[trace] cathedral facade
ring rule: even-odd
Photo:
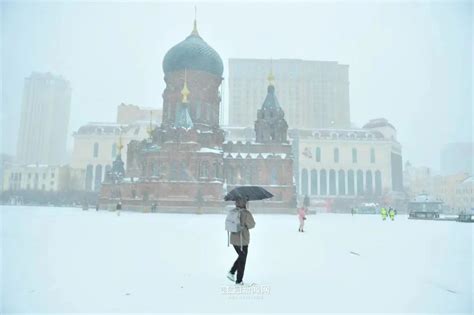
[[[159,127],[149,130],[149,137],[141,141],[131,141],[128,145],[125,173],[120,169],[121,153],[117,154],[117,168],[112,168],[101,188],[100,197],[100,208],[110,208],[120,201],[125,209],[146,211],[152,208],[164,211],[221,211],[224,206],[223,197],[228,190],[241,185],[260,185],[273,193],[275,197],[265,202],[252,202],[255,209],[278,209],[282,211],[295,208],[296,192],[293,174],[293,158],[290,144],[287,140],[287,124],[274,92],[273,77],[269,76],[268,94],[256,116],[255,127],[256,137],[255,141],[235,142],[225,140],[224,132],[219,125],[221,97],[218,89],[222,83],[223,63],[218,53],[203,40],[199,34],[195,22],[193,31],[187,38],[170,49],[165,56],[163,62],[164,78],[166,87],[163,93],[163,111],[162,122]]]

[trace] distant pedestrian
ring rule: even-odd
[[[99,203],[97,203],[96,206],[96,211],[99,211]]]
[[[306,219],[306,215],[307,211],[305,207],[303,206],[298,209],[298,219],[300,224],[299,227],[299,232],[304,232],[304,222]]]
[[[120,216],[120,212],[122,208],[122,204],[121,201],[119,201],[116,206],[117,216]]]
[[[389,213],[388,213],[391,220],[394,221],[395,214],[395,210],[390,207],[389,209]]]
[[[387,210],[383,207],[382,206],[380,213],[382,217],[383,220],[385,221],[387,217]]]

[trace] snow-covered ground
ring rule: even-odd
[[[245,292],[235,292],[235,286],[224,277],[236,256],[233,248],[227,246],[227,238],[224,228],[224,215],[152,214],[122,212],[119,217],[114,212],[63,208],[19,207],[1,207],[2,269],[2,313],[19,312],[49,313],[54,312],[301,312],[442,312],[473,313],[473,224],[409,220],[404,216],[398,216],[394,222],[381,220],[379,216],[322,214],[308,217],[305,233],[299,233],[296,215],[255,215],[256,227],[252,232],[244,281],[257,283]]]

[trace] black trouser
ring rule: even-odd
[[[230,273],[235,274],[236,270],[237,272],[237,276],[236,283],[238,283],[242,282],[243,277],[245,268],[247,255],[248,251],[248,245],[240,247],[241,246],[233,245],[234,248],[238,255],[238,257],[234,263],[230,271]]]

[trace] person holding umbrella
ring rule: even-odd
[[[238,256],[231,268],[227,276],[229,279],[237,284],[243,284],[243,279],[248,251],[248,248],[250,240],[250,236],[249,229],[255,228],[255,222],[252,214],[248,211],[247,206],[247,200],[238,198],[235,202],[236,209],[240,212],[240,218],[241,232],[232,232],[230,235],[230,244],[232,244]],[[235,279],[235,274],[237,275],[237,279]]]
[[[238,256],[227,275],[227,278],[231,281],[242,286],[248,251],[248,247],[250,242],[250,234],[249,230],[255,227],[256,223],[252,215],[248,209],[248,200],[260,200],[273,197],[273,195],[261,187],[253,186],[243,186],[235,188],[225,196],[225,201],[235,201],[235,208],[230,211],[226,219],[226,229],[230,235],[230,244],[232,244]]]

